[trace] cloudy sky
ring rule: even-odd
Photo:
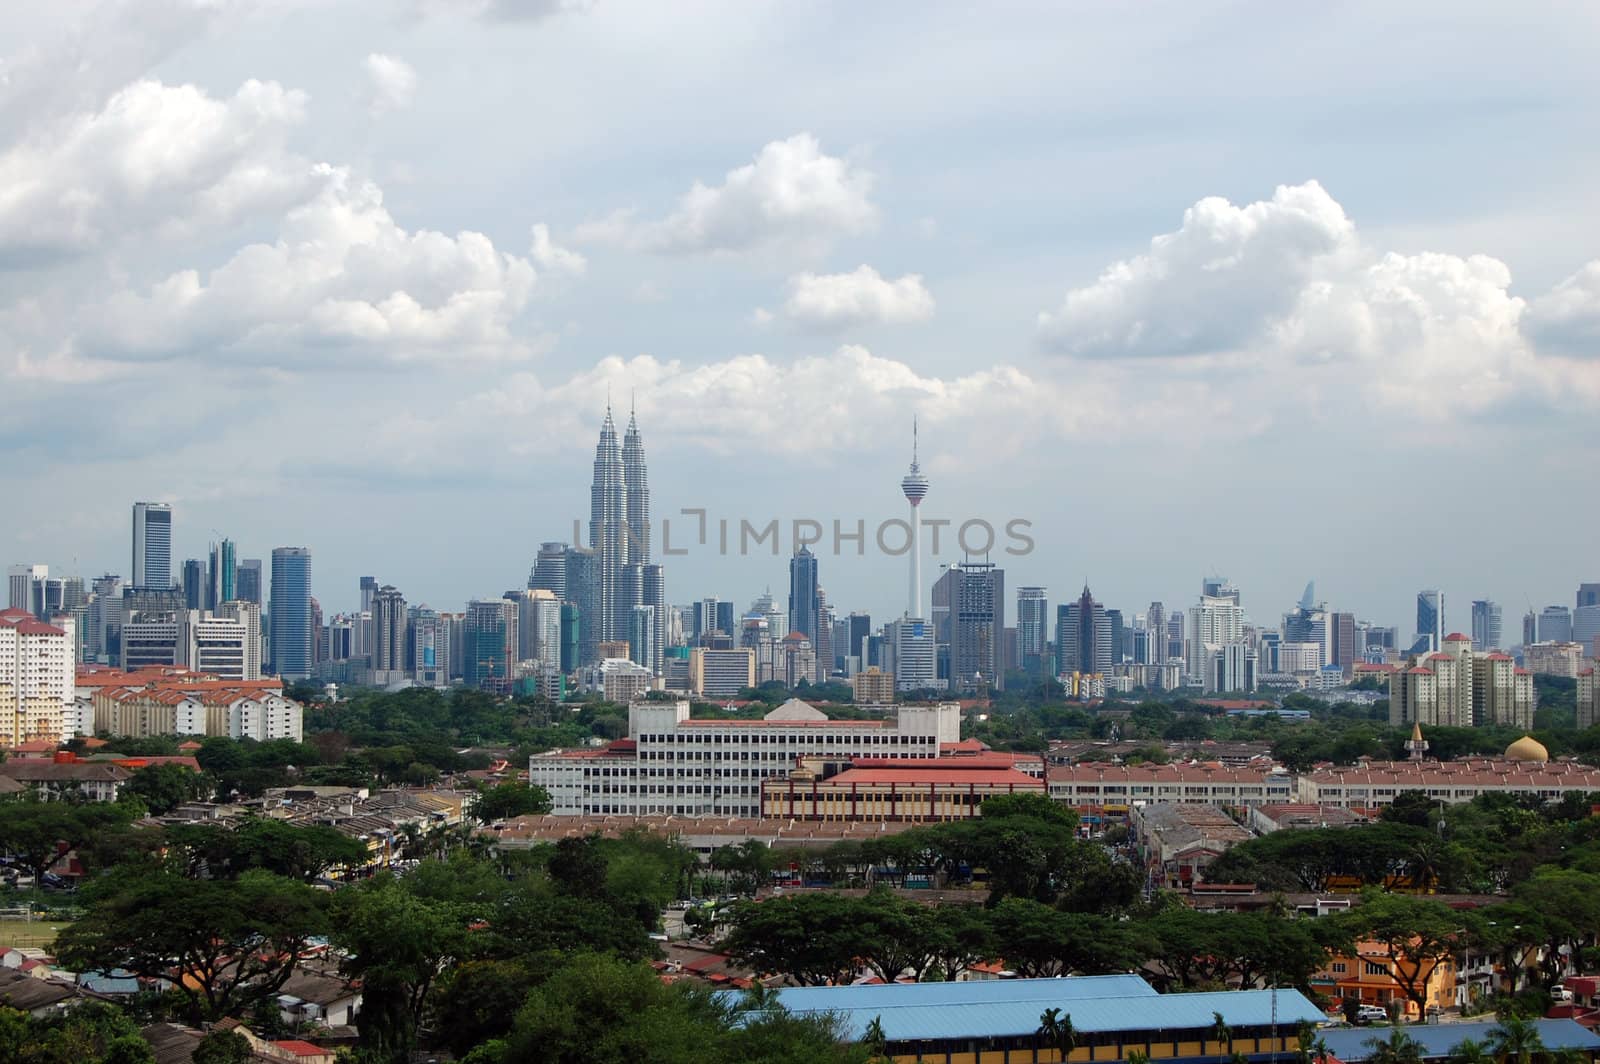
[[[1140,4],[628,3],[617,0],[61,0],[0,8],[0,560],[127,575],[130,502],[173,501],[178,557],[200,554],[218,531],[254,558],[287,543],[313,548],[316,593],[329,613],[350,607],[369,572],[442,609],[521,585],[541,539],[567,539],[587,511],[589,464],[608,393],[622,412],[636,394],[659,518],[689,508],[738,521],[876,522],[899,515],[913,416],[919,420],[930,517],[1032,522],[1033,553],[1004,558],[1009,584],[1044,583],[1058,599],[1087,580],[1110,606],[1190,602],[1205,572],[1231,575],[1256,620],[1273,621],[1312,577],[1331,604],[1410,631],[1416,588],[1445,588],[1451,627],[1466,627],[1466,600],[1493,596],[1513,618],[1600,576],[1600,64],[1600,9],[1589,3]],[[719,557],[715,523],[701,548],[690,516],[672,533],[690,552],[667,560],[669,598],[750,597],[787,583],[783,557]],[[904,561],[824,544],[821,579],[840,610],[904,608]],[[960,558],[947,539],[925,568]]]

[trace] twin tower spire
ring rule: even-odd
[[[657,605],[643,585],[659,580],[659,568],[651,565],[650,499],[645,451],[634,410],[630,409],[630,420],[620,445],[609,399],[596,450],[591,495],[589,546],[596,558],[595,617],[584,619],[600,642],[629,641],[632,610],[641,605]]]

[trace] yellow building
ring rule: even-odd
[[[1312,984],[1335,998],[1389,1009],[1396,1002],[1407,1018],[1420,1020],[1418,1005],[1407,996],[1405,987],[1414,983],[1421,986],[1427,1007],[1443,1009],[1455,1005],[1457,976],[1454,956],[1416,959],[1404,956],[1392,957],[1386,944],[1375,941],[1356,942],[1355,954],[1332,956],[1323,970],[1312,976]]]
[[[762,782],[762,817],[805,820],[942,821],[977,817],[983,800],[993,796],[1018,793],[1046,795],[1045,781],[1018,770],[1015,756],[1004,752],[929,759],[858,759],[844,763],[807,758],[786,777],[771,777]]]
[[[895,673],[882,671],[878,667],[874,666],[857,673],[851,679],[853,699],[857,705],[877,705],[893,703],[895,699]]]

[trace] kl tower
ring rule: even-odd
[[[910,581],[907,618],[922,619],[921,598],[920,504],[929,491],[929,481],[921,471],[918,460],[917,435],[917,425],[914,418],[913,431],[913,458],[908,472],[901,484],[903,492],[910,505],[911,549]]]

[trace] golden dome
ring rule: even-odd
[[[1507,759],[1516,761],[1537,762],[1548,762],[1549,754],[1546,747],[1530,736],[1525,736],[1506,747],[1505,755]]]

